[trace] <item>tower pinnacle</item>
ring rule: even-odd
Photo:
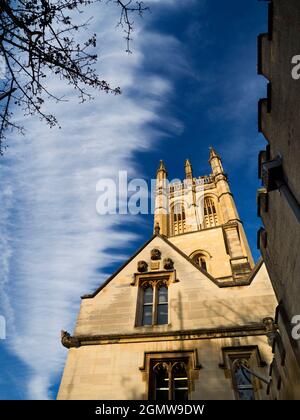
[[[164,163],[163,160],[160,160],[160,162],[159,166],[157,170],[157,178],[160,172],[164,172],[166,175],[167,177],[167,171]]]
[[[186,159],[185,162],[185,178],[187,179],[191,179],[193,178],[192,167],[191,163],[190,163],[189,159]]]
[[[214,174],[216,175],[221,173],[222,175],[224,172],[221,159],[220,157],[212,146],[209,147],[210,151],[209,162],[211,166],[213,173]]]
[[[214,157],[219,157],[219,155],[218,155],[213,147],[214,146],[211,146],[209,147],[210,151],[210,159]]]
[[[167,171],[163,160],[161,160],[157,171],[156,178],[155,208],[154,215],[154,233],[157,234],[157,226],[159,231],[162,235],[168,235],[168,207],[167,176]]]

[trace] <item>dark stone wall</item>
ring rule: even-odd
[[[267,267],[277,297],[282,303],[287,315],[283,335],[291,337],[291,331],[293,326],[290,321],[294,315],[300,315],[300,165],[300,0],[274,0],[269,3],[269,33],[261,34],[258,38],[258,73],[266,77],[268,82],[267,97],[259,101],[258,120],[258,127],[265,137],[268,144],[265,153],[261,153],[259,160],[260,175],[265,190],[259,195],[258,210],[265,228],[259,232],[259,245]],[[300,370],[300,339],[295,341],[293,350],[295,359]],[[300,385],[294,383],[296,388]]]

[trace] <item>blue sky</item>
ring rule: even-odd
[[[209,174],[208,149],[212,144],[221,156],[255,258],[257,260],[256,237],[259,221],[256,216],[257,153],[266,143],[257,132],[257,100],[265,95],[266,83],[256,72],[256,36],[267,29],[266,3],[255,0],[206,0],[150,0],[151,13],[146,13],[141,20],[137,18],[131,56],[126,54],[122,32],[114,27],[119,13],[111,5],[93,6],[85,12],[95,16],[90,29],[98,33],[100,58],[98,71],[113,84],[122,86],[123,94],[119,97],[97,93],[94,101],[80,106],[70,90],[60,81],[48,78],[48,86],[63,92],[70,98],[69,104],[48,104],[49,110],[56,110],[62,129],[51,130],[34,117],[23,122],[28,130],[23,138],[15,132],[9,139],[9,149],[1,160],[0,270],[1,294],[0,314],[5,315],[7,322],[7,340],[0,340],[1,359],[0,399],[55,399],[67,351],[60,345],[60,329],[72,331],[79,308],[81,295],[93,290],[152,234],[152,216],[117,215],[101,217],[95,211],[97,181],[104,177],[117,177],[118,170],[128,170],[130,177],[138,176],[148,180],[154,176],[160,159],[165,159],[170,179],[183,177],[184,159],[191,158],[195,175]]]

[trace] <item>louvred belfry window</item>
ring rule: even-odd
[[[218,225],[218,219],[215,202],[214,201],[211,197],[206,197],[204,200],[204,224],[205,228],[213,227]]]
[[[184,207],[182,203],[176,203],[173,208],[172,211],[172,231],[173,235],[177,235],[185,232],[186,228],[186,218],[185,211]]]

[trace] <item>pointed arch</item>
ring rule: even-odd
[[[185,206],[183,202],[181,201],[175,201],[171,206],[171,234],[175,236],[176,235],[183,233],[186,231],[186,215]]]
[[[204,197],[203,207],[203,220],[204,228],[208,228],[217,226],[220,223],[220,219],[219,215],[217,202],[215,198],[210,195]]]

